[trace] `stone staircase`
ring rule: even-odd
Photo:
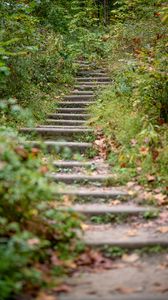
[[[147,226],[148,222],[144,218],[145,215],[157,212],[153,207],[144,207],[137,205],[136,199],[132,199],[126,187],[115,187],[113,182],[116,174],[111,174],[108,164],[98,157],[91,159],[87,159],[87,152],[92,150],[93,146],[92,142],[87,142],[89,137],[94,135],[93,129],[89,127],[86,122],[90,116],[88,109],[88,105],[96,103],[95,90],[111,84],[111,80],[104,69],[97,68],[93,65],[83,61],[78,61],[79,68],[74,89],[70,95],[62,97],[59,103],[56,111],[48,115],[46,123],[35,128],[22,128],[20,132],[36,134],[44,139],[48,152],[54,153],[63,149],[70,149],[71,153],[71,160],[65,160],[63,159],[53,162],[54,172],[48,176],[55,182],[64,184],[57,188],[55,194],[57,196],[67,197],[73,204],[69,207],[60,207],[59,209],[70,209],[81,214],[85,215],[87,224],[83,239],[88,246],[95,247],[116,247],[134,250],[142,248],[157,246],[168,247],[168,232],[160,234],[157,230],[157,226]],[[59,299],[78,299],[90,299],[102,299],[102,296],[95,295],[83,292],[82,297],[77,293],[73,293],[68,296],[64,295]],[[151,294],[147,291],[142,298],[138,298],[140,295],[135,295],[138,299],[165,299],[165,295],[161,295],[151,298]],[[108,295],[105,299],[126,299],[120,292],[114,297]],[[114,221],[105,225],[103,220],[105,216]],[[40,141],[29,141],[34,146],[40,146]],[[80,160],[74,159],[76,153],[80,155]],[[111,280],[110,277],[106,280]],[[145,298],[147,294],[148,298]]]

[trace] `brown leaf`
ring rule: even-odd
[[[168,226],[163,226],[161,227],[160,227],[156,230],[162,233],[168,233]]]
[[[121,201],[119,200],[112,200],[112,202],[108,205],[112,206],[116,206],[121,204]]]
[[[59,260],[59,259],[55,253],[53,253],[51,257],[51,261],[54,266],[60,266],[64,264]]]
[[[143,145],[140,149],[140,153],[144,156],[146,156],[149,152],[149,148],[144,146]]]
[[[129,230],[127,233],[128,236],[132,237],[137,235],[137,233],[138,233],[136,229],[132,229],[133,230]]]
[[[40,292],[37,297],[36,300],[57,300],[55,296],[54,295],[50,295],[44,292]]]
[[[28,151],[23,148],[25,147],[21,146],[17,146],[19,147],[15,148],[15,152],[24,159],[27,159],[29,155]]]
[[[125,262],[132,263],[138,260],[139,260],[139,255],[135,253],[129,255],[125,254],[122,256],[122,260]]]
[[[46,174],[49,170],[47,166],[41,166],[39,170],[41,174]]]
[[[168,199],[167,196],[161,193],[158,194],[153,197],[157,200],[157,201],[159,205],[163,205],[168,203]]]
[[[125,294],[130,294],[136,291],[135,290],[135,289],[127,287],[121,286],[122,287],[118,287],[114,290],[117,291],[118,293]]]
[[[158,287],[154,287],[153,290],[154,291],[160,293],[164,293],[168,292],[168,286],[156,286]]]
[[[27,244],[30,246],[34,246],[39,244],[40,242],[41,241],[37,238],[33,238],[28,240],[27,239]]]
[[[59,286],[52,289],[54,292],[59,293],[67,293],[71,292],[72,288],[68,285],[67,284],[63,284]]]
[[[150,174],[146,176],[148,181],[148,182],[152,182],[156,180],[156,177],[152,175],[150,175]]]
[[[40,149],[33,147],[31,150],[31,152],[33,156],[37,156],[40,152]]]

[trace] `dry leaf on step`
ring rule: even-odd
[[[67,284],[63,284],[59,286],[52,289],[54,292],[59,293],[67,293],[71,292],[72,288],[68,285]]]
[[[168,233],[168,226],[163,226],[161,227],[160,227],[156,230],[162,233]]]
[[[139,261],[139,255],[135,253],[129,255],[125,254],[122,256],[122,260],[125,262],[132,263],[137,261],[138,259]]]
[[[131,236],[130,237],[136,236],[138,232],[136,231],[138,230],[133,229],[131,231],[130,229],[127,233],[127,236]]]
[[[80,224],[82,230],[84,231],[89,229],[90,226],[88,224],[82,223],[81,222],[81,226]]]
[[[135,289],[127,287],[121,286],[122,287],[118,287],[114,290],[117,291],[118,293],[125,294],[130,294],[136,291],[135,290]]]
[[[55,296],[54,295],[50,295],[44,292],[40,292],[37,297],[36,300],[57,300]]]

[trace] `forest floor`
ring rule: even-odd
[[[65,209],[69,208],[85,216],[82,227],[84,232],[81,237],[87,246],[87,251],[79,257],[77,262],[72,265],[70,275],[61,286],[55,289],[54,294],[49,294],[47,299],[74,300],[119,299],[168,299],[168,287],[167,283],[168,273],[168,256],[167,252],[168,240],[168,213],[165,207],[160,209],[146,201],[151,197],[152,191],[146,190],[133,179],[125,184],[120,183],[116,174],[112,172],[110,167],[101,154],[102,144],[98,134],[86,124],[90,116],[87,110],[89,105],[95,103],[94,91],[111,83],[105,69],[92,68],[92,64],[82,61],[79,64],[79,69],[76,80],[76,86],[71,94],[62,98],[55,113],[48,115],[47,125],[41,125],[35,128],[23,128],[22,132],[36,132],[45,137],[45,143],[51,148],[57,146],[71,149],[71,153],[66,160],[63,156],[53,163],[57,171],[50,174],[54,181],[63,183],[56,192],[63,197]],[[166,201],[159,189],[153,193],[157,200],[161,202]]]

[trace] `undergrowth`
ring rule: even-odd
[[[133,14],[128,14],[130,1],[121,1],[119,10],[112,11],[114,17],[113,24],[110,28],[107,45],[107,56],[106,60],[109,70],[115,82],[98,95],[97,105],[91,108],[91,112],[93,116],[90,122],[92,125],[101,129],[106,138],[108,145],[108,158],[117,172],[122,173],[123,168],[129,175],[129,171],[133,172],[139,182],[143,184],[154,184],[164,187],[165,193],[168,182],[167,172],[168,158],[168,128],[167,123],[168,119],[167,84],[166,42],[167,34],[167,25],[162,20],[162,5],[156,5],[159,1],[153,1],[145,7],[145,1],[137,1],[131,2],[134,7]]]
[[[57,283],[58,278],[61,274],[57,272],[60,266],[62,272],[66,272],[66,261],[72,261],[83,248],[83,246],[77,237],[76,230],[80,228],[80,219],[76,213],[63,211],[56,208],[61,204],[54,196],[55,188],[47,177],[48,168],[46,164],[42,163],[42,154],[37,148],[33,148],[26,144],[24,138],[18,138],[15,132],[9,128],[0,130],[0,232],[0,255],[1,259],[0,268],[0,291],[1,299],[9,299],[21,293],[29,295],[36,296],[40,288]]]

